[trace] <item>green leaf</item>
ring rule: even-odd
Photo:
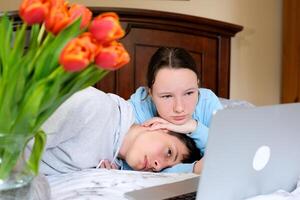
[[[50,74],[53,70],[59,66],[58,62],[60,54],[62,50],[69,41],[80,34],[81,32],[79,26],[80,28],[80,21],[82,20],[76,20],[75,22],[66,28],[58,34],[52,42],[47,45],[36,62],[36,70],[34,76],[34,80],[38,80]]]
[[[12,27],[12,23],[9,19],[9,18],[6,13],[5,15],[1,17],[0,26],[0,60],[2,64],[3,69],[1,70],[4,74],[5,68],[7,65],[7,63],[9,56],[8,56],[11,50],[11,45],[12,31],[13,33]]]
[[[32,25],[30,31],[30,38],[28,44],[27,48],[25,52],[26,53],[23,58],[23,60],[22,62],[25,69],[25,72],[24,77],[26,77],[31,73],[33,66],[34,60],[38,57],[39,53],[39,45],[38,38],[40,30],[40,25]]]
[[[36,24],[37,25],[33,25],[31,28],[30,34],[29,47],[27,48],[31,49],[35,49],[38,48],[40,43],[39,44],[38,38],[40,33],[41,34],[43,34],[44,30],[44,29],[41,30],[41,29],[40,25]],[[42,31],[43,32],[41,33],[39,32]]]
[[[0,174],[0,180],[5,180],[9,175],[9,174],[17,162],[17,161],[20,157],[20,155],[22,152],[22,150],[26,141],[26,136],[20,135],[11,135],[10,133],[6,133],[2,132],[0,135],[0,151],[1,155]]]
[[[6,98],[5,100],[6,95],[7,87],[9,87],[10,81],[8,78],[9,70],[8,60],[10,52],[11,52],[12,24],[7,15],[6,14],[0,18],[0,23],[0,73],[1,71],[0,78],[0,130],[5,131],[9,129],[10,123],[9,125],[9,121],[11,118],[11,114],[9,110],[10,109],[9,100],[8,102]],[[18,80],[13,80],[16,81]]]
[[[1,156],[2,161],[0,167],[0,180],[5,180],[8,176],[11,171],[15,165],[21,153],[21,151],[17,150],[11,152],[4,150],[2,153],[2,158]]]
[[[63,76],[65,73],[62,67],[58,67],[56,70],[51,73],[49,77],[47,77],[47,87],[45,93],[48,94],[43,97],[43,98],[39,112],[39,114],[47,110],[52,106],[53,102],[55,102],[58,97],[60,91],[63,86],[64,88],[63,81]]]
[[[62,86],[56,99],[54,103],[54,100],[51,105],[49,104],[47,108],[40,113],[38,119],[36,123],[36,127],[37,127],[41,126],[44,121],[47,120],[52,113],[67,99],[74,93],[87,87],[93,85],[105,76],[105,75],[110,72],[102,69],[100,69],[96,68],[95,65],[90,65],[89,67],[82,71],[75,73],[71,73],[65,72],[63,77],[60,79],[65,81],[61,83]]]
[[[15,133],[27,131],[25,132],[30,132],[34,131],[32,130],[35,125],[36,120],[38,116],[40,105],[41,107],[41,102],[45,94],[46,85],[44,80],[35,84],[30,87],[28,92],[27,92],[21,105],[20,104],[19,114],[17,118],[11,131]]]
[[[39,163],[41,159],[46,142],[46,135],[44,131],[42,130],[40,130],[35,134],[34,139],[34,143],[29,160],[28,161],[28,167],[37,175],[39,171]]]
[[[18,98],[19,93],[25,83],[24,70],[24,68],[22,60],[23,54],[24,56],[25,40],[26,35],[25,33],[27,26],[26,24],[23,24],[21,28],[17,28],[15,35],[15,37],[12,50],[9,56],[8,64],[9,68],[7,75],[7,82],[3,104],[6,105],[6,111],[4,109],[3,112],[12,112],[11,113],[11,118],[15,120],[17,113],[18,115],[18,102],[20,98]]]
[[[14,68],[18,68],[19,67],[13,64],[16,62],[16,59],[19,59],[24,55],[25,43],[26,34],[25,34],[27,26],[25,23],[20,27],[22,28],[17,28],[16,32],[15,33],[15,37],[14,44],[12,50],[9,55],[9,59],[8,64],[9,66]]]

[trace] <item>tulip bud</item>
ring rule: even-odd
[[[29,25],[36,24],[41,24],[45,19],[45,18],[49,12],[50,6],[50,1],[48,0],[23,0],[19,9],[19,14],[23,21],[25,22]]]
[[[96,17],[92,22],[89,28],[89,30],[97,40],[100,43],[107,43],[117,39],[119,39],[124,36],[124,32],[119,22],[119,18],[118,17],[115,13],[109,12],[111,13],[103,13]]]
[[[69,15],[67,4],[62,0],[52,0],[49,14],[46,17],[45,24],[46,30],[56,35],[68,25],[71,21],[71,19]]]
[[[79,71],[87,67],[94,59],[96,50],[97,50],[96,42],[90,33],[85,33],[80,36],[70,41],[65,47],[62,52],[60,56],[60,60],[59,61],[66,71]]]
[[[95,63],[101,68],[103,68],[109,70],[114,70],[118,69],[129,62],[130,60],[129,54],[127,52],[124,47],[121,43],[114,42],[107,46],[101,47],[98,51],[98,52],[95,58]]]
[[[70,17],[72,22],[77,19],[77,18],[81,16],[81,23],[80,27],[81,29],[87,27],[90,22],[92,17],[92,13],[89,9],[82,5],[77,4],[73,4],[70,8],[69,11]]]

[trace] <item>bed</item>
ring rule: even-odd
[[[125,46],[131,56],[131,60],[129,64],[118,71],[112,72],[94,86],[106,92],[116,93],[126,99],[134,92],[137,87],[145,84],[145,73],[150,56],[154,53],[156,49],[162,46],[171,47],[181,47],[187,49],[192,55],[198,64],[201,81],[201,87],[209,88],[219,96],[222,103],[226,108],[252,106],[249,102],[229,100],[230,84],[230,58],[231,38],[244,28],[242,26],[214,20],[182,14],[150,10],[122,8],[115,8],[91,7],[94,16],[106,11],[114,11],[119,15],[122,26],[126,31],[126,35],[121,41]],[[157,173],[91,169],[86,170],[65,175],[64,174],[50,177],[45,177],[41,175],[36,178],[34,184],[34,193],[37,199],[49,199],[52,192],[52,199],[124,199],[124,192],[149,186],[181,180],[195,176],[195,174],[161,174]],[[21,23],[15,11],[9,14],[15,18],[15,25]]]

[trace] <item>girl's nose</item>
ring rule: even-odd
[[[184,106],[182,100],[179,98],[178,97],[175,101],[174,108],[174,112],[179,113],[183,112],[184,110]]]
[[[157,160],[154,160],[153,164],[152,168],[153,166],[153,171],[157,171],[157,172],[162,170],[161,162]]]

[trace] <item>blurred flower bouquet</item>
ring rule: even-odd
[[[124,35],[116,13],[104,13],[92,19],[92,12],[85,7],[77,4],[70,5],[62,0],[23,0],[19,10],[19,14],[24,23],[14,31],[13,23],[6,14],[0,18],[0,191],[2,182],[7,180],[29,140],[34,138],[34,143],[30,157],[26,164],[27,169],[37,174],[40,159],[42,154],[46,139],[45,133],[40,128],[44,121],[69,97],[77,91],[96,83],[111,70],[117,69],[129,62],[129,55],[121,44],[116,41]]]

